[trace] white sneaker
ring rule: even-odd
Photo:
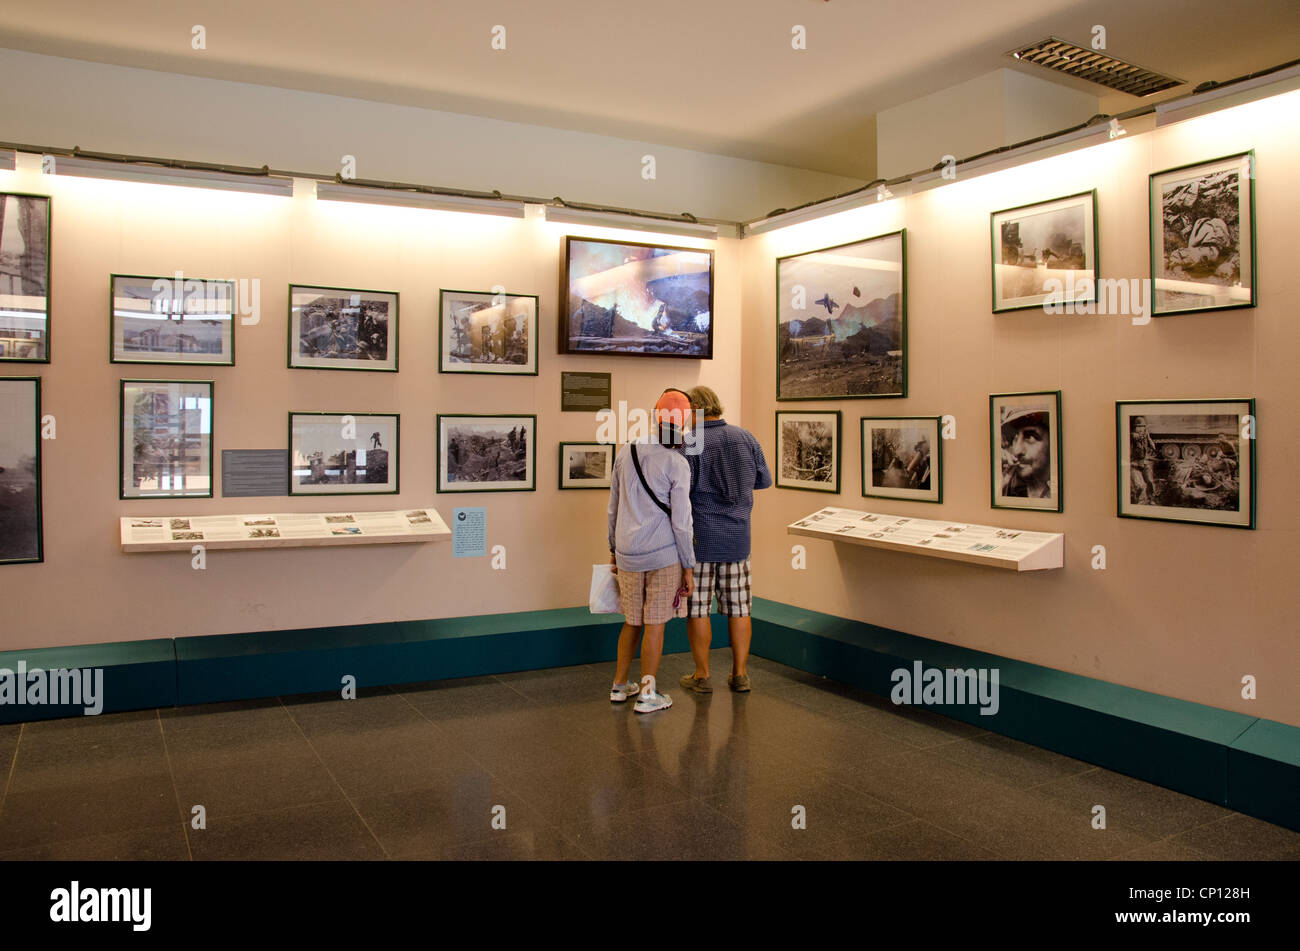
[[[610,694],[610,700],[613,702],[621,703],[632,697],[636,696],[640,690],[640,685],[631,682],[627,682],[622,684],[614,684]]]
[[[669,708],[672,704],[672,700],[667,694],[656,693],[656,682],[654,676],[648,675],[642,677],[643,686],[633,711],[639,713],[648,713]]]

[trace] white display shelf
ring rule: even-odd
[[[824,508],[787,526],[788,533],[881,549],[1019,571],[1063,568],[1064,534],[1035,532],[950,521],[940,521],[838,508]]]
[[[197,544],[210,549],[256,549],[415,543],[425,543],[449,539],[452,533],[433,507],[385,511],[259,515],[171,516],[124,517],[120,519],[121,548],[126,553],[189,551]]]

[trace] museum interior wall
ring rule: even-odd
[[[4,116],[3,141],[65,148],[278,169],[307,174],[335,175],[345,154],[356,157],[355,178],[550,198],[677,214],[686,211],[700,217],[742,221],[863,185],[863,181],[818,172],[601,135],[316,93],[183,75],[0,49],[0,115]],[[642,177],[644,155],[655,156],[655,178]]]
[[[775,410],[839,410],[844,414],[840,494],[779,489],[758,493],[754,518],[754,591],[762,597],[1209,705],[1300,725],[1295,567],[1300,557],[1300,499],[1293,490],[1300,457],[1297,297],[1300,280],[1295,258],[1300,195],[1294,184],[1300,161],[1300,91],[1202,117],[749,238],[744,240],[744,418],[773,452]],[[1046,316],[1041,309],[993,315],[990,304],[990,212],[1097,188],[1100,276],[1142,279],[1147,275],[1149,173],[1255,149],[1259,304],[1254,309],[1159,317],[1140,327],[1124,316]],[[777,402],[774,259],[902,229],[907,232],[908,392],[902,399]],[[1256,397],[1258,419],[1257,530],[1116,518],[1116,400]],[[790,536],[784,526],[826,505],[1065,534],[1064,569],[1018,573]],[[989,394],[1058,389],[1062,392],[1064,475],[1062,513],[996,510],[990,507]],[[944,414],[956,417],[957,438],[943,442],[943,499],[941,505],[862,497],[860,417]],[[1259,680],[1258,700],[1243,700],[1241,679],[1249,673]],[[807,568],[793,568],[793,544],[806,544]],[[1096,545],[1106,546],[1106,569],[1092,568]]]

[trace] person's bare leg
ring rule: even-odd
[[[642,641],[641,660],[641,670],[643,678],[648,675],[655,677],[657,682],[657,673],[662,653],[665,624],[645,624],[644,629],[644,636]],[[656,684],[656,692],[660,692]]]
[[[691,651],[695,666],[694,676],[698,678],[708,678],[710,673],[710,665],[711,626],[709,617],[687,619],[687,633]]]
[[[733,676],[742,676],[747,675],[747,664],[752,636],[752,625],[750,617],[728,617],[728,631],[733,657]]]
[[[638,645],[642,637],[642,627],[625,623],[620,632],[619,638],[615,678],[614,683],[618,684],[627,683],[631,662],[636,653]]]

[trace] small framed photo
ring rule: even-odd
[[[1063,510],[1062,468],[1061,391],[990,395],[990,412],[991,504],[993,508],[1025,509],[1058,512]]]
[[[121,381],[121,411],[122,425],[120,447],[121,476],[119,496],[122,500],[152,498],[213,498],[213,430],[214,384],[210,381],[125,380]]]
[[[1152,315],[1157,316],[1256,306],[1257,301],[1255,271],[1254,189],[1255,157],[1252,151],[1150,175],[1150,253],[1152,289]]]
[[[438,464],[438,492],[535,491],[536,415],[461,415],[439,414],[437,418]]]
[[[289,417],[289,443],[290,447],[289,492],[290,496],[395,494],[399,492],[400,452],[400,414],[380,414],[306,413],[290,412]]]
[[[1254,399],[1189,401],[1117,401],[1118,516],[1173,521],[1255,529],[1255,403]]]
[[[821,412],[795,412],[777,411],[776,416],[776,427],[778,471],[776,477],[776,487],[836,493],[840,492],[840,453],[841,415],[839,411]]]
[[[233,281],[123,275],[112,275],[110,281],[110,326],[111,340],[110,363],[183,364],[233,366],[235,362],[234,345],[235,288]]]
[[[500,293],[440,290],[440,373],[473,373],[507,375],[538,375],[537,335],[539,298],[535,295],[512,295]]]
[[[50,287],[51,201],[49,196],[14,193],[0,193],[0,360],[27,363],[50,363]]]
[[[862,496],[867,497],[889,498],[938,503],[942,501],[942,458],[941,417],[865,417],[861,419],[862,473]]]
[[[615,446],[611,444],[561,442],[560,447],[560,466],[559,489],[608,489],[611,485]]]
[[[712,250],[594,239],[569,236],[565,241],[562,278],[559,352],[706,359],[713,357],[713,254]]]
[[[1097,201],[1095,189],[1080,194],[995,212],[991,216],[992,262],[992,309],[994,313],[1096,301],[1098,272]]]
[[[41,482],[40,378],[0,378],[0,565],[43,562]]]
[[[372,291],[300,285],[289,285],[289,368],[364,370],[396,372],[398,368],[398,311],[399,295],[395,292]]]
[[[854,242],[777,259],[777,399],[781,401],[906,397],[907,389],[906,233],[902,230]]]

